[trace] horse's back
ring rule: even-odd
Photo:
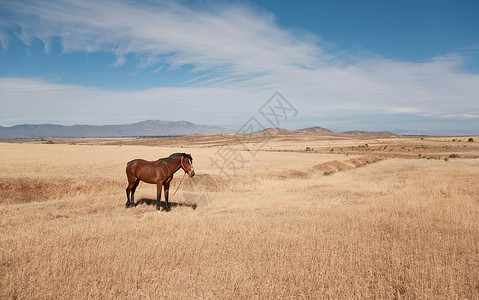
[[[126,169],[126,173],[128,177],[136,178],[149,183],[154,183],[158,180],[159,176],[159,168],[158,161],[148,161],[141,159],[136,159],[127,163]]]
[[[146,166],[153,163],[154,162],[147,161],[143,159],[135,159],[128,162],[126,168],[127,173],[130,171],[135,172],[135,170],[144,166]]]
[[[127,163],[127,166],[132,165],[139,164],[137,163],[147,162],[146,160],[140,159],[136,159],[132,160]]]

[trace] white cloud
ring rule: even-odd
[[[151,89],[140,91],[121,91],[57,84],[40,79],[0,78],[0,103],[3,107],[0,116],[3,123],[42,116],[62,118],[72,122],[97,123],[120,122],[124,119],[139,120],[148,118],[163,119],[188,119],[220,124],[219,115],[235,124],[240,124],[278,89],[298,108],[299,116],[307,119],[329,117],[347,111],[360,115],[373,113],[383,115],[393,114],[421,116],[427,118],[450,118],[454,116],[472,119],[479,114],[479,75],[461,72],[462,57],[458,55],[445,55],[420,63],[385,59],[379,56],[356,57],[345,61],[332,50],[323,47],[319,37],[309,34],[293,32],[279,27],[270,13],[249,6],[229,5],[188,7],[180,2],[159,1],[136,4],[132,2],[84,0],[58,0],[54,1],[10,1],[1,4],[13,17],[0,23],[0,42],[4,48],[9,46],[5,28],[21,27],[20,38],[27,44],[37,37],[45,42],[47,52],[52,38],[61,37],[64,53],[105,51],[118,56],[110,65],[118,68],[125,64],[128,54],[134,54],[140,67],[153,67],[153,73],[190,64],[199,75],[182,83],[188,87]],[[221,114],[211,113],[213,109]]]
[[[2,125],[13,125],[23,123],[56,123],[68,125],[79,124],[115,124],[128,123],[150,119],[173,120],[187,120],[202,124],[224,125],[231,124],[232,119],[241,122],[249,117],[260,106],[253,101],[259,96],[265,101],[269,99],[265,96],[242,90],[203,87],[175,88],[168,87],[129,91],[123,91],[58,84],[43,79],[7,78],[0,77],[0,121]],[[228,114],[220,114],[228,110]]]
[[[5,7],[21,17],[11,21],[22,28],[22,40],[28,44],[32,38],[39,38],[46,42],[53,37],[61,36],[64,52],[75,52],[110,51],[117,55],[115,66],[122,66],[128,53],[138,54],[144,67],[161,62],[176,66],[187,64],[194,64],[197,70],[214,70],[228,74],[250,74],[274,71],[284,66],[301,65],[312,67],[317,60],[315,56],[322,50],[312,42],[303,40],[277,27],[272,16],[239,6],[225,6],[211,10],[194,10],[174,2],[159,2],[155,4],[133,5],[116,1],[33,1],[11,2]]]

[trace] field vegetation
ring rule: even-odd
[[[479,180],[479,144],[464,137],[448,138],[339,139],[305,136],[272,137],[255,153],[244,149],[259,140],[236,140],[229,136],[195,138],[58,140],[0,144],[0,299],[65,299],[70,298],[171,299],[270,299],[479,299],[479,198],[477,184]],[[170,198],[171,212],[156,212],[156,186],[141,183],[136,192],[137,207],[126,209],[126,163],[135,158],[155,160],[175,152],[191,152],[196,173],[194,178],[184,178],[181,170],[177,173],[170,189],[170,196],[182,181],[177,193]],[[212,163],[224,153],[224,146],[243,158],[221,170]]]

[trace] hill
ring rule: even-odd
[[[290,130],[278,128],[268,128],[253,134],[260,135],[319,135],[323,136],[346,137],[394,137],[398,137],[399,135],[390,132],[384,131],[373,132],[363,131],[355,131],[335,132],[326,128],[316,126],[300,129],[294,130]]]
[[[346,136],[352,136],[350,137],[357,136],[368,136],[383,137],[387,138],[392,137],[397,137],[400,135],[391,132],[385,131],[370,132],[366,131],[344,131],[346,132],[341,132],[341,135]]]

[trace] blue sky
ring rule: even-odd
[[[281,122],[280,126],[291,129],[310,126],[321,126],[337,130],[389,130],[406,133],[445,134],[479,134],[479,1],[145,1],[95,1],[91,0],[19,1],[6,0],[0,3],[0,125],[53,123],[66,125],[81,124],[120,124],[152,119],[176,121],[185,120],[200,124],[239,128],[278,90],[297,110],[297,115]]]

